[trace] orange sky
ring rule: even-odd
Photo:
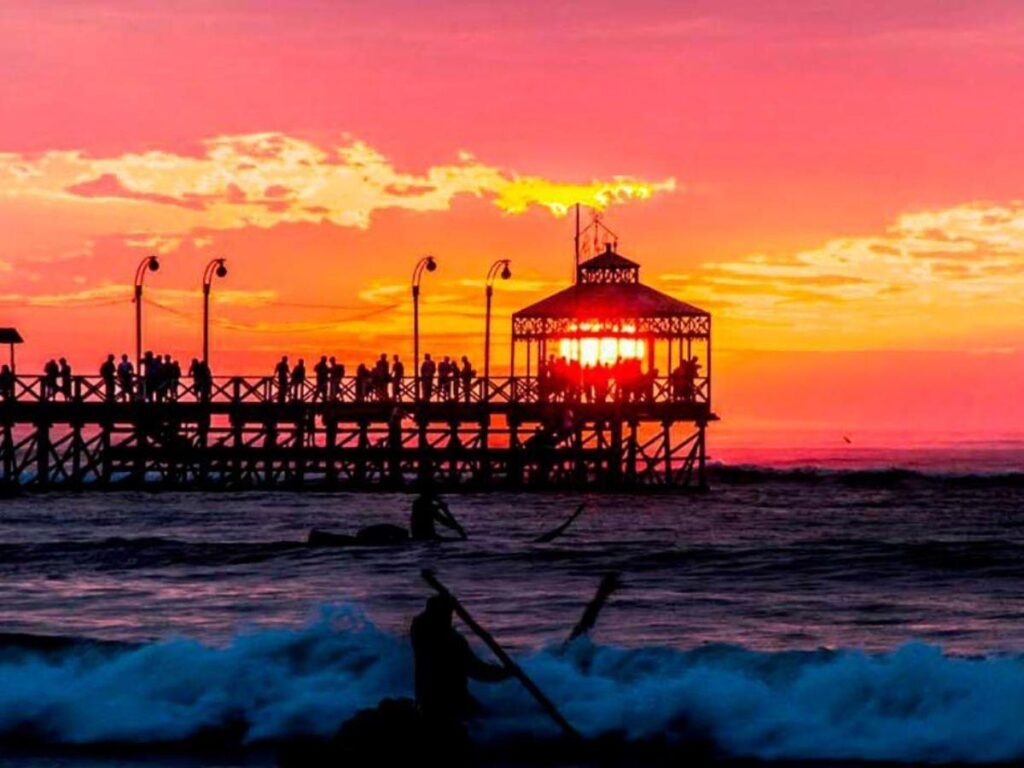
[[[715,312],[717,408],[731,425],[966,432],[983,436],[1024,433],[1024,225],[1021,87],[1024,83],[1024,9],[1018,2],[794,2],[769,10],[762,2],[492,3],[471,1],[338,3],[39,3],[0,1],[0,232],[0,324],[19,326],[26,338],[22,371],[65,353],[80,372],[93,372],[104,352],[132,349],[131,277],[139,258],[158,251],[165,266],[147,279],[146,346],[190,358],[200,344],[198,282],[207,259],[226,255],[231,274],[214,288],[213,364],[219,373],[263,371],[278,352],[339,354],[352,362],[384,349],[410,354],[409,272],[420,253],[435,252],[441,268],[424,281],[424,350],[482,357],[483,274],[496,257],[512,258],[514,278],[496,289],[496,361],[507,360],[508,313],[564,285],[571,270],[571,223],[560,214],[575,199],[601,206],[626,255],[642,263],[645,282]]]

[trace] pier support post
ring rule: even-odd
[[[16,471],[14,445],[12,425],[9,421],[5,421],[3,425],[3,431],[2,435],[3,443],[3,482],[15,488],[19,483],[19,478],[15,477]]]
[[[636,484],[637,478],[637,459],[638,455],[637,422],[631,419],[628,423],[628,432],[626,450],[626,467],[625,478],[627,485],[632,486]]]
[[[391,486],[400,487],[404,484],[401,465],[402,443],[402,415],[396,408],[389,419],[388,428],[388,481]]]
[[[706,470],[706,422],[700,421],[698,425],[698,487],[702,490],[708,490],[708,485]]]
[[[361,487],[366,484],[368,473],[367,474],[369,439],[369,423],[365,418],[361,418],[358,424],[358,448],[356,453],[355,466],[355,477],[357,484]]]
[[[618,416],[612,419],[610,426],[610,444],[608,450],[609,451],[607,485],[615,486],[619,483],[623,475],[622,426],[622,420]]]
[[[77,422],[72,425],[72,435],[70,448],[72,461],[71,486],[78,491],[82,486],[82,470],[81,465],[84,446],[82,438],[82,424]],[[76,380],[76,384],[80,386],[81,382]]]
[[[277,444],[278,426],[276,420],[265,423],[264,427],[265,433],[263,450],[264,454],[264,467],[263,486],[268,489],[273,488],[276,480],[275,461],[275,456],[277,449]]]
[[[336,458],[337,436],[337,421],[333,413],[329,413],[325,412],[324,416],[325,430],[325,479],[327,487],[332,489],[337,487],[338,475]]]
[[[35,426],[37,433],[36,447],[37,451],[37,469],[36,478],[38,486],[45,489],[49,487],[50,473],[50,467],[49,463],[51,450],[50,443],[50,426],[48,422],[42,421],[38,421]]]

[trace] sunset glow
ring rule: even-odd
[[[227,258],[231,272],[210,295],[215,373],[267,373],[280,355],[339,355],[352,367],[383,352],[412,357],[409,272],[423,253],[436,254],[439,269],[424,279],[420,310],[423,349],[437,355],[483,357],[484,277],[495,258],[511,258],[514,276],[494,287],[491,369],[507,370],[511,313],[565,287],[573,276],[573,204],[600,211],[625,255],[642,265],[644,283],[714,314],[718,409],[730,424],[820,425],[832,430],[895,424],[986,435],[1024,432],[1024,403],[1015,384],[1024,371],[1024,155],[1020,150],[1023,9],[998,0],[970,7],[915,0],[884,10],[872,4],[793,4],[784,15],[751,1],[550,6],[461,3],[289,4],[146,6],[114,0],[69,4],[3,4],[0,152],[0,324],[18,327],[26,339],[18,363],[36,371],[51,357],[67,356],[78,371],[94,374],[104,354],[133,348],[132,272],[141,258],[159,253],[163,268],[147,280],[143,322],[146,345],[188,361],[200,350],[201,270],[211,258]],[[595,334],[552,350],[587,363],[647,354],[645,342]]]
[[[612,365],[620,360],[631,359],[646,360],[647,346],[645,339],[635,337],[635,326],[625,324],[618,328],[605,328],[599,323],[580,323],[578,330],[580,335],[558,340],[558,355],[570,361],[579,361],[583,366]],[[614,330],[615,335],[605,335]]]

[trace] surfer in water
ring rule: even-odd
[[[414,683],[416,706],[431,736],[439,741],[450,740],[462,741],[465,737],[464,722],[479,711],[479,705],[468,692],[468,679],[486,682],[500,682],[510,677],[511,673],[506,667],[488,663],[477,657],[466,640],[453,626],[453,605],[451,599],[442,594],[429,597],[424,611],[414,618],[411,627],[411,640],[414,656],[415,674]]]

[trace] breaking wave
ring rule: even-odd
[[[969,658],[948,656],[935,646],[911,644],[881,655],[851,650],[765,653],[734,646],[709,645],[686,651],[660,647],[621,648],[581,642],[565,651],[553,648],[529,652],[521,663],[570,720],[587,736],[618,734],[635,741],[710,741],[726,755],[764,759],[978,762],[1008,761],[1024,757],[1024,732],[1018,719],[1024,708],[1024,658],[1001,656]],[[241,634],[222,648],[182,638],[138,646],[19,636],[0,639],[0,739],[61,745],[180,743],[213,732],[231,733],[242,743],[255,744],[329,735],[356,712],[385,698],[410,695],[411,656],[406,639],[380,630],[351,608],[334,608],[304,629],[268,629]],[[515,682],[475,689],[488,712],[473,732],[478,741],[494,744],[526,735],[542,738],[555,735],[554,729]]]
[[[912,469],[902,466],[888,466],[857,468],[837,468],[809,465],[784,468],[753,464],[726,464],[716,463],[709,466],[709,475],[712,482],[727,485],[743,485],[776,482],[790,482],[814,484],[833,484],[857,488],[900,488],[908,485],[935,486],[946,488],[982,489],[997,488],[1024,488],[1024,472],[1000,470],[988,472],[966,472],[937,469]]]

